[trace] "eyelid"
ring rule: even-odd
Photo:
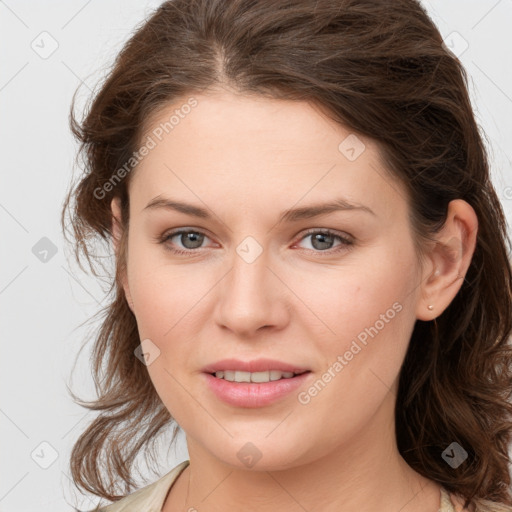
[[[353,236],[343,232],[328,228],[311,228],[302,233],[292,247],[294,247],[312,234],[320,233],[329,235],[339,239],[341,243],[329,249],[324,250],[302,249],[303,250],[310,254],[314,254],[314,256],[325,257],[325,258],[338,256],[341,253],[346,253],[354,248],[355,240]]]
[[[332,256],[342,251],[347,251],[353,248],[355,241],[354,237],[347,233],[328,228],[310,228],[300,234],[292,246],[292,248],[310,235],[320,233],[336,237],[342,241],[339,245],[325,251],[310,249],[302,249],[308,252],[321,256]],[[155,239],[159,243],[164,244],[173,237],[184,233],[197,233],[206,237],[212,240],[208,233],[201,228],[189,227],[182,227],[169,230]],[[201,247],[194,249],[189,249],[173,248],[165,247],[172,253],[184,255],[193,255],[201,252],[209,247]]]
[[[185,233],[197,233],[202,235],[211,240],[212,238],[205,230],[201,228],[189,227],[183,227],[181,228],[176,228],[165,232],[161,235],[156,236],[154,239],[157,242],[164,243],[175,236]],[[191,253],[193,252],[197,252],[201,249],[205,249],[201,247],[197,249],[187,249],[183,250]]]
[[[301,241],[310,234],[321,233],[332,235],[340,238],[347,242],[353,243],[355,239],[347,233],[328,228],[311,228],[300,234],[298,241]]]

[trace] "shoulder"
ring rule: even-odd
[[[189,464],[189,459],[179,464],[166,474],[156,481],[124,497],[118,501],[90,512],[160,512],[166,497],[172,485],[179,475]]]
[[[483,499],[478,499],[480,500],[476,500],[476,505],[475,512],[512,512],[512,506]]]
[[[484,499],[475,499],[473,505],[469,508],[463,508],[464,502],[463,498],[453,493],[449,493],[449,497],[450,501],[453,506],[450,510],[449,506],[445,508],[441,507],[440,512],[449,511],[453,510],[455,512],[512,512],[512,506],[507,505]],[[443,506],[443,498],[441,503]]]

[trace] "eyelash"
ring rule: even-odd
[[[323,250],[323,251],[311,249],[305,249],[321,256],[331,256],[336,253],[352,249],[354,242],[349,238],[329,229],[319,230],[321,229],[310,229],[298,240],[300,242],[310,235],[318,233],[333,236],[341,241],[341,244],[336,248]],[[170,239],[177,235],[185,233],[197,233],[209,237],[205,233],[199,230],[191,229],[181,229],[165,234],[157,239],[160,244],[164,244]],[[186,250],[173,248],[165,244],[165,249],[175,254],[182,255],[189,255],[199,251],[200,248],[196,249],[190,249]]]

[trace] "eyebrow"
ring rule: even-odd
[[[356,203],[352,203],[343,198],[338,198],[331,202],[289,209],[282,212],[278,222],[294,222],[315,217],[337,211],[351,211],[356,210],[376,215],[368,206]],[[207,209],[183,202],[161,196],[157,196],[149,202],[143,210],[148,211],[160,209],[172,210],[200,218],[210,219],[212,216]]]

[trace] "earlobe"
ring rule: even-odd
[[[447,308],[459,291],[471,262],[475,250],[478,226],[478,220],[473,208],[464,200],[457,199],[450,202],[445,224],[436,236],[437,240],[429,254],[429,258],[431,262],[421,284],[421,295],[417,305],[416,315],[418,319],[426,321],[435,319]]]

